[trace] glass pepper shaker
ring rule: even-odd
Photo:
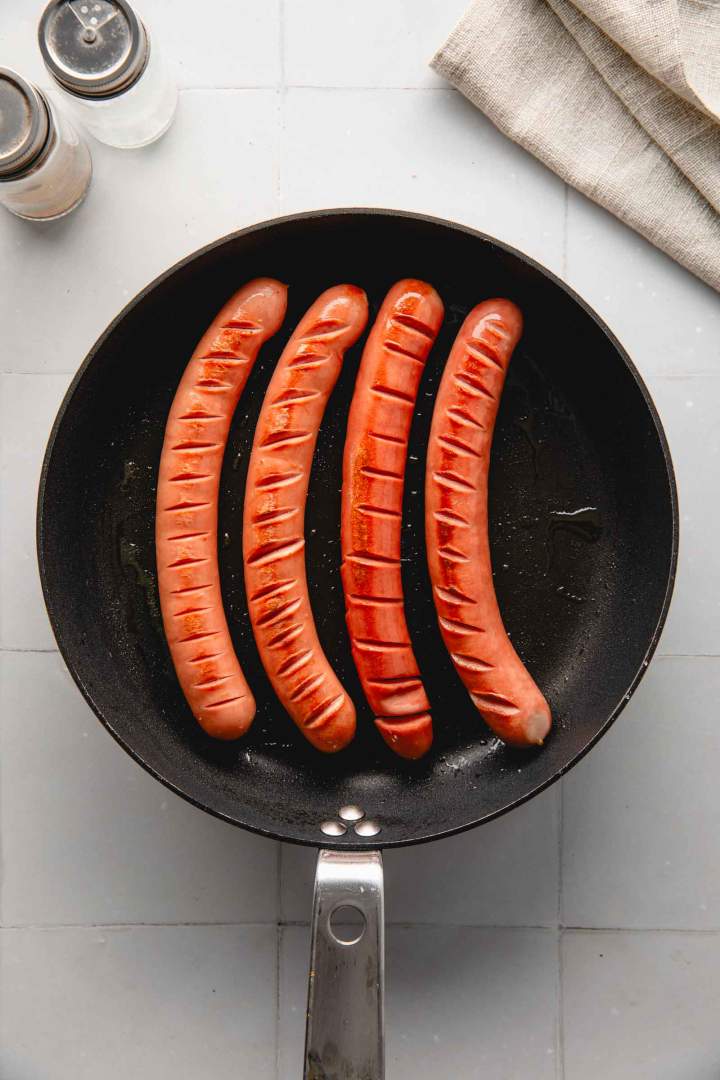
[[[0,203],[19,217],[34,220],[51,220],[68,214],[82,202],[91,179],[92,165],[88,147],[70,123],[38,89],[12,70],[0,67]]]
[[[51,0],[44,11],[39,24],[39,45],[46,66],[72,112],[99,141],[120,148],[137,148],[151,143],[162,136],[172,123],[177,102],[177,89],[144,25],[126,0]]]

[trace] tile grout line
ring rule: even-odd
[[[284,130],[285,125],[284,120],[285,110],[284,89],[281,85],[277,88],[276,117],[276,131],[275,146],[273,158],[273,193],[276,213],[280,215],[282,203],[282,150]]]
[[[266,82],[243,85],[231,86],[205,85],[183,86],[178,87],[178,94],[211,93],[247,93],[268,92],[277,91],[278,87],[278,82]]]
[[[563,933],[600,934],[674,934],[708,936],[720,936],[720,927],[700,928],[663,926],[657,927],[604,926],[568,925],[560,928]]]
[[[2,827],[2,822],[0,819],[0,928],[4,927],[4,911],[6,875],[5,870],[4,847],[4,830]],[[2,785],[2,774],[0,771],[0,806],[4,805]],[[0,741],[4,730],[4,725],[2,722],[2,717],[0,714]],[[3,752],[3,748],[1,740],[0,743],[0,756]]]
[[[284,158],[284,138],[286,126],[286,99],[287,95],[286,72],[286,65],[285,0],[277,0],[278,6],[278,35],[279,67],[278,110],[277,137],[275,150],[274,177],[275,199],[277,211],[280,212],[282,205],[283,184],[282,179],[282,166]]]
[[[286,84],[286,42],[285,23],[286,17],[285,4],[285,0],[278,0],[279,50],[280,83],[283,88]]]
[[[389,921],[386,926],[403,930],[452,930],[517,932],[538,931],[549,934],[572,933],[600,935],[615,934],[633,935],[662,934],[720,938],[720,927],[698,928],[670,926],[650,927],[610,926],[605,927],[574,925],[563,926],[532,924],[509,924],[422,922],[405,922]],[[135,929],[178,929],[234,927],[251,929],[308,928],[311,923],[301,920],[288,920],[283,922],[233,921],[219,921],[131,922],[109,923],[37,923],[0,925],[0,932],[88,930],[123,931]]]
[[[434,86],[420,85],[399,85],[391,86],[356,84],[339,85],[298,83],[288,82],[286,86],[290,89],[336,92],[340,91],[355,92],[401,92],[416,91],[435,93],[450,94],[465,97],[456,87],[447,85]]]
[[[661,380],[665,379],[670,380],[708,378],[712,379],[720,377],[720,372],[716,371],[700,372],[686,371],[688,372],[674,372],[670,371],[657,373],[647,372],[641,377],[647,382],[654,380]]]
[[[281,961],[284,930],[283,926],[279,922],[276,928],[275,943],[276,951],[275,980],[276,984],[275,989],[275,1080],[280,1080],[280,1019],[281,997],[281,981],[282,961]]]
[[[59,650],[56,648],[30,648],[20,647],[0,646],[0,653],[15,654],[31,654],[46,655],[59,654]]]
[[[569,216],[569,206],[570,192],[569,185],[565,182],[564,187],[563,212],[562,237],[561,264],[563,280],[568,281],[568,238]]]
[[[36,923],[0,925],[0,931],[11,931],[15,932],[34,931],[100,930],[109,932],[139,929],[174,929],[219,928],[278,929],[278,922],[236,921],[221,921],[128,922],[110,923],[94,923],[90,922],[70,923]]]
[[[564,800],[564,776],[558,780],[559,793],[558,796],[558,880],[557,919],[559,929],[564,925],[565,910],[564,909],[564,886],[563,863],[564,833],[564,815],[565,811]]]
[[[720,659],[720,654],[710,653],[663,653],[659,652],[652,658],[660,660],[677,659],[713,660]]]
[[[567,932],[586,934],[656,934],[663,933],[689,935],[720,936],[720,925],[708,928],[699,928],[671,926],[651,927],[611,926],[606,927],[577,925],[559,926],[552,924],[512,924],[466,923],[402,921],[389,920],[386,926],[406,930],[414,929],[502,931],[538,931],[550,933]],[[286,920],[281,925],[285,928],[308,928],[311,923],[307,920]]]
[[[557,917],[558,921],[556,945],[557,951],[557,1011],[556,1034],[556,1066],[555,1070],[558,1080],[564,1080],[565,1071],[564,1062],[564,1000],[562,956],[564,909],[563,867],[564,827],[564,778],[560,778],[559,782],[558,807],[558,878]]]
[[[277,128],[275,146],[274,175],[274,183],[275,205],[279,214],[283,200],[283,152],[285,144],[285,102],[287,95],[287,90],[285,66],[285,0],[277,0],[277,50],[280,66],[280,83],[277,87]]]
[[[275,1080],[280,1080],[280,1025],[282,958],[282,949],[284,938],[284,925],[282,917],[283,895],[282,887],[283,867],[283,845],[282,841],[276,841],[277,846],[276,865],[276,963],[275,1042]]]
[[[558,994],[557,1044],[557,1051],[556,1074],[559,1080],[564,1080],[565,1076],[564,1009],[563,949],[564,933],[563,928],[559,926],[557,940],[557,960]]]
[[[340,91],[351,92],[424,92],[450,94],[461,96],[461,92],[452,86],[401,85],[385,86],[358,84],[349,84],[343,85],[296,83],[284,81],[284,68],[282,72],[283,83],[286,89],[336,92]],[[211,85],[185,86],[179,88],[179,94],[192,93],[238,93],[270,91],[279,89],[277,83],[269,82],[239,86],[217,86]],[[284,44],[284,29],[281,29],[281,35]]]

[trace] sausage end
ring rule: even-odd
[[[319,751],[330,754],[340,751],[350,744],[354,738],[356,730],[356,715],[354,706],[351,700],[346,697],[341,709],[331,717],[329,721],[314,729],[310,726],[298,725],[303,734],[311,744]]]
[[[494,715],[486,710],[479,709],[486,722],[507,745],[517,748],[529,748],[542,746],[551,728],[552,719],[549,707],[546,700],[542,699],[523,715],[509,719]]]
[[[232,702],[232,708],[217,708],[217,716],[205,709],[195,713],[196,719],[207,735],[213,738],[223,741],[232,741],[239,738],[245,734],[251,725],[256,713],[256,704],[253,695],[248,691],[247,695],[237,702]]]
[[[549,708],[545,703],[545,708],[536,710],[529,715],[526,719],[523,726],[523,731],[524,741],[515,745],[538,746],[542,746],[551,726],[551,717]]]
[[[424,756],[429,750],[433,741],[432,720],[428,712],[404,721],[402,718],[395,719],[375,718],[375,724],[387,745],[399,756],[409,760],[416,760]]]

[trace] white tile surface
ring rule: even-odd
[[[117,150],[93,144],[94,176],[87,200],[76,213],[55,223],[26,223],[3,211],[0,220],[0,264],[13,270],[4,276],[0,296],[0,324],[4,338],[0,362],[3,371],[74,371],[103,329],[145,284],[186,254],[228,232],[276,213],[275,165],[278,130],[278,91],[183,91],[175,123],[163,140],[140,151]]]
[[[720,1008],[720,983],[717,974],[720,963],[720,935],[668,933],[664,934],[598,933],[567,932],[563,940],[563,963],[565,1066],[565,1080],[713,1080],[720,1076],[720,1044],[717,1021]]]
[[[274,1080],[275,929],[271,927],[181,927],[85,928],[5,931],[0,936],[3,953],[0,1012],[0,1075],[10,1080],[120,1080],[151,1077],[155,1080],[196,1080],[201,1077],[239,1077],[245,1080]]]
[[[479,829],[439,842],[384,853],[387,920],[398,923],[432,923],[437,924],[557,926],[559,872],[558,868],[559,790],[555,787],[528,804]],[[281,860],[281,916],[287,921],[307,921],[310,917],[316,857],[315,851],[283,844]]]
[[[643,376],[662,374],[717,374],[720,370],[720,307],[717,294],[607,212],[573,190],[569,190],[566,279],[605,319],[624,345]]]
[[[186,0],[137,0],[137,9],[146,21],[169,63],[174,67],[179,87],[261,87],[277,85],[280,79],[281,63],[280,0],[216,0],[208,7]]]
[[[391,0],[367,0],[362,5],[353,0],[315,0],[308,5],[291,1],[286,9],[285,56],[286,80],[291,84],[313,86],[338,86],[411,87],[443,84],[428,68],[429,60],[448,35],[467,6],[467,0]]]
[[[522,1080],[559,1076],[557,942],[560,831],[564,837],[564,920],[590,927],[676,927],[688,933],[564,933],[564,1080],[707,1080],[720,1074],[717,1032],[719,936],[697,932],[720,927],[716,714],[720,677],[720,556],[715,542],[720,435],[720,309],[716,295],[499,134],[472,106],[428,71],[427,63],[467,1],[218,0],[207,13],[190,0],[136,0],[183,86],[177,120],[164,140],[141,152],[120,152],[91,142],[96,172],[88,199],[77,215],[43,228],[0,215],[0,646],[14,650],[53,649],[35,570],[34,521],[37,474],[52,418],[69,378],[101,331],[140,288],[182,256],[233,229],[280,212],[326,206],[381,204],[455,218],[518,246],[566,278],[603,315],[649,381],[668,433],[678,476],[682,519],[681,558],[674,603],[657,660],[619,724],[565,782],[562,831],[558,788],[483,829],[443,843],[387,854],[389,1080],[443,1076]],[[0,1033],[0,1076],[9,1080],[225,1076],[275,1079],[276,957],[274,926],[137,926],[107,930],[93,923],[266,923],[309,918],[315,855],[299,848],[283,849],[281,899],[276,847],[200,814],[150,779],[102,732],[54,655],[11,652],[0,658],[2,901],[5,930]],[[279,1061],[282,1080],[300,1075],[307,971],[307,928],[283,927]],[[36,0],[0,4],[1,59],[46,82],[35,43]]]
[[[2,886],[2,912],[4,925],[223,922],[273,923],[276,918],[276,845],[213,819],[169,792],[134,763],[107,734],[81,698],[57,654],[4,653],[0,658],[1,782],[4,872]]]
[[[712,377],[652,378],[649,385],[666,432],[675,468],[679,494],[680,520],[680,546],[677,581],[666,628],[659,646],[661,653],[720,655],[720,548],[714,540],[720,530],[720,506],[714,495],[720,476],[720,363],[716,375]]]
[[[555,931],[533,930],[391,927],[388,933],[386,1004],[387,1080],[435,1080],[441,1076],[464,1078],[486,1077],[495,1080],[555,1080],[556,1056],[558,950]],[[310,933],[304,928],[284,928],[281,941],[279,1053],[279,1080],[296,1080],[302,1064]]]
[[[191,0],[175,0],[171,5],[162,0],[138,0],[132,4],[150,30],[168,65],[172,67],[179,85],[185,87],[239,87],[276,85],[280,76],[280,0],[215,0],[211,9],[206,9]],[[46,0],[13,0],[0,6],[0,41],[3,47],[3,62],[44,86],[50,83],[37,46],[37,25]]]
[[[389,206],[448,217],[480,229],[519,247],[556,271],[561,271],[564,223],[564,183],[501,134],[455,90],[399,91],[290,89],[287,94],[281,160],[281,190],[284,210],[329,206]]]
[[[720,816],[720,789],[714,767],[720,748],[716,703],[720,694],[720,659],[656,658],[631,703],[610,732],[593,751],[564,781],[563,914],[567,926],[720,929],[720,835],[716,826]]]
[[[0,375],[0,597],[0,645],[4,648],[54,648],[55,644],[45,609],[38,576],[35,543],[35,516],[38,481],[46,444],[54,418],[70,379],[69,375]]]

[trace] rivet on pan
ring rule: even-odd
[[[339,812],[339,816],[343,821],[351,823],[359,821],[365,817],[365,811],[357,805],[347,805],[340,808]]]
[[[371,837],[377,835],[381,830],[381,826],[375,821],[369,819],[365,819],[355,824],[354,828],[357,835],[365,837]]]
[[[347,830],[347,826],[343,822],[336,820],[329,820],[322,823],[320,827],[321,831],[326,835],[331,836],[340,836],[345,834]]]

